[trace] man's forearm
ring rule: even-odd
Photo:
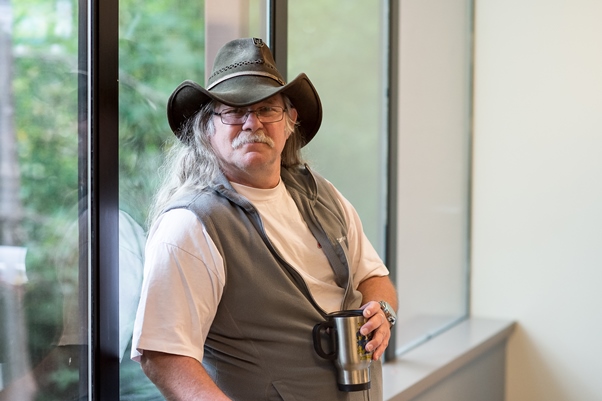
[[[196,359],[184,356],[177,355],[145,350],[141,358],[141,365],[144,372],[159,389],[168,401],[187,401],[191,400],[200,401],[231,401],[217,386],[212,380],[202,365]]]
[[[364,335],[368,335],[371,333],[372,338],[365,346],[366,351],[373,352],[373,359],[378,360],[384,353],[388,345],[391,335],[391,329],[390,324],[380,307],[379,301],[385,301],[390,304],[393,309],[397,311],[397,298],[395,289],[388,276],[382,277],[372,277],[365,280],[358,285],[358,289],[362,294],[362,307],[364,316],[369,320],[361,327],[360,332]]]
[[[377,302],[382,300],[387,302],[392,306],[395,311],[397,311],[397,297],[395,288],[387,275],[380,277],[372,277],[365,280],[359,284],[358,289],[362,295],[362,306],[371,301],[375,301]]]

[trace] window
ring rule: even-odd
[[[64,400],[88,394],[88,280],[89,268],[88,127],[87,26],[86,9],[81,9],[76,0],[55,0],[48,2],[24,1],[0,1],[0,29],[3,35],[0,41],[0,243],[0,398],[14,400]]]
[[[0,398],[52,401],[70,399],[162,399],[129,357],[130,338],[140,279],[148,208],[157,184],[157,167],[161,164],[165,142],[173,137],[165,117],[165,102],[176,85],[187,78],[203,84],[215,52],[225,41],[242,36],[259,36],[277,47],[276,61],[283,64],[289,79],[304,71],[316,85],[324,105],[322,131],[303,152],[311,165],[335,184],[360,212],[367,235],[384,258],[393,242],[397,257],[388,263],[394,268],[401,306],[396,337],[400,353],[466,316],[469,226],[471,20],[472,0],[436,0],[418,1],[350,0],[316,1],[210,0],[192,3],[181,0],[94,0],[0,1],[0,113]],[[400,29],[400,35],[389,38],[390,28]],[[387,229],[395,234],[394,242],[386,236]]]
[[[395,110],[398,126],[397,184],[398,188],[396,249],[397,255],[396,284],[399,296],[399,323],[396,329],[398,354],[428,339],[466,317],[468,313],[468,284],[470,164],[472,53],[472,0],[429,0],[400,2],[399,12],[398,77],[398,106]]]
[[[312,167],[323,174],[351,201],[360,214],[365,233],[383,258],[385,248],[384,239],[386,219],[386,198],[387,128],[385,119],[387,114],[386,91],[386,53],[387,17],[380,0],[342,0],[325,2],[317,0],[300,2],[289,2],[287,31],[288,43],[288,78],[292,79],[300,73],[305,72],[314,84],[322,100],[324,117],[319,133],[304,150],[304,155]]]
[[[150,401],[164,399],[141,370],[139,364],[130,359],[132,330],[139,298],[143,274],[143,261],[146,232],[146,221],[151,200],[157,188],[158,168],[161,164],[165,145],[173,136],[166,120],[166,102],[175,86],[186,79],[193,79],[203,82],[204,72],[205,34],[204,1],[192,3],[175,0],[121,0],[119,6],[119,219],[119,313],[120,399]]]

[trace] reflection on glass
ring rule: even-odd
[[[119,71],[119,118],[120,224],[119,228],[120,334],[120,399],[134,401],[163,400],[162,396],[141,370],[140,365],[130,359],[132,332],[142,279],[146,220],[150,203],[159,181],[158,169],[162,163],[164,146],[175,137],[168,126],[166,116],[166,102],[173,89],[183,80],[192,79],[203,83],[205,50],[204,1],[193,3],[175,0],[121,0],[120,4]]]
[[[74,0],[41,1],[37,0],[12,1],[2,0],[0,4],[0,288],[0,400],[39,401],[61,401],[85,398],[87,394],[87,338],[88,334],[87,275],[87,165],[86,147],[87,141],[86,81],[85,77],[87,53],[79,46],[87,41],[86,37],[78,37],[78,2]]]
[[[306,73],[315,85],[323,104],[324,112],[323,123],[317,136],[306,148],[304,154],[316,170],[322,172],[351,202],[360,214],[366,235],[383,257],[384,237],[386,182],[386,133],[383,121],[385,114],[383,89],[384,75],[384,30],[382,0],[343,0],[331,1],[309,0],[301,2],[288,2],[288,80],[292,79],[302,72]]]
[[[470,46],[471,0],[431,0],[418,2],[404,2],[400,4],[399,106],[398,203],[399,224],[397,242],[398,264],[397,281],[400,309],[398,316],[397,334],[398,350],[406,350],[430,338],[467,316],[468,283],[467,279],[468,261],[469,190],[471,89],[471,50]]]

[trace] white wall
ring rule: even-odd
[[[509,342],[507,374],[507,401],[593,401],[602,399],[602,0],[476,0],[476,51],[472,283],[472,312],[474,316],[517,319],[518,329]]]

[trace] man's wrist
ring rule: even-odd
[[[397,320],[397,316],[394,310],[389,303],[383,300],[382,299],[379,303],[380,307],[384,314],[391,327],[394,326]]]

